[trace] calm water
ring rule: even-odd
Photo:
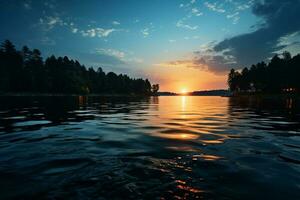
[[[125,98],[75,97],[28,97],[0,98],[0,199],[194,199],[198,198],[211,199],[300,199],[300,103],[293,99],[250,99],[211,97],[182,97]]]

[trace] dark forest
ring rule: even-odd
[[[116,73],[112,72],[105,73],[100,66],[95,72],[94,68],[87,68],[76,60],[69,59],[67,56],[61,57],[50,56],[44,61],[39,50],[37,49],[30,50],[26,45],[19,52],[15,47],[13,43],[7,40],[2,43],[0,51],[0,93],[37,93],[60,94],[129,94],[148,95],[155,94],[159,89],[159,85],[155,84],[152,86],[148,79],[133,79],[126,75],[122,74],[117,75]]]
[[[284,52],[280,55],[276,55],[272,58],[268,64],[261,62],[251,66],[250,69],[245,68],[241,71],[236,70],[232,69],[228,76],[228,84],[231,91],[238,92],[250,92],[255,93],[259,92],[266,93],[295,93],[299,92],[300,86],[300,81],[299,77],[300,71],[300,54],[296,55],[293,58],[289,52]]]

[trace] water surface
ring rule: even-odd
[[[300,118],[299,101],[294,99],[229,98],[217,97],[190,97],[186,96],[141,98],[101,97],[0,97],[0,199],[198,199],[300,199]]]

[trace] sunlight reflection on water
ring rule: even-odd
[[[194,199],[198,198],[221,199],[257,199],[262,196],[272,198],[299,199],[300,165],[299,149],[300,123],[299,101],[294,99],[259,99],[179,96],[173,97],[153,97],[149,98],[93,97],[78,96],[80,97],[40,97],[0,98],[0,195],[1,199],[21,198],[34,199],[88,199],[92,198],[117,199],[125,197],[129,199]]]

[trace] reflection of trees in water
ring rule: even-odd
[[[157,96],[152,96],[150,99],[151,104],[159,104],[159,97]]]
[[[14,126],[15,123],[32,121],[50,121],[50,123],[44,123],[19,127],[17,128],[24,130],[36,130],[42,127],[63,124],[70,122],[78,122],[95,119],[95,115],[123,113],[130,113],[134,111],[146,110],[149,109],[149,104],[153,102],[158,103],[158,98],[146,97],[99,97],[77,96],[66,96],[62,97],[0,97],[0,132],[2,128],[6,132],[14,131],[15,127]],[[97,117],[97,121],[102,118]]]
[[[233,97],[229,98],[228,112],[230,119],[244,119],[251,118],[262,125],[266,125],[266,120],[269,126],[270,124],[273,130],[300,130],[300,100],[297,98],[271,97],[259,97],[255,96],[249,97],[250,96],[244,97]],[[261,122],[256,119],[264,119]]]
[[[292,98],[287,98],[286,101],[286,108],[289,109],[293,109],[295,105],[295,100]]]
[[[233,97],[229,98],[229,107],[236,108],[234,107],[244,108],[248,108],[259,112],[260,111],[280,112],[285,111],[292,111],[296,114],[299,110],[299,106],[300,102],[299,99],[295,98],[287,97],[288,98],[280,97],[268,97],[246,96],[244,97]]]

